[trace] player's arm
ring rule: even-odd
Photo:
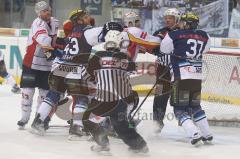
[[[99,42],[99,37],[102,31],[102,28],[104,27],[95,27],[97,28],[92,28],[85,31],[84,34],[85,37],[89,45],[94,46],[98,44]]]
[[[137,44],[145,48],[147,50],[145,51],[150,51],[155,48],[158,47],[159,47],[161,40],[159,37],[156,37],[146,32],[145,32],[141,29],[133,27],[132,27],[127,30],[129,40],[132,42]]]
[[[168,35],[170,34],[167,34],[163,40],[162,40],[160,48],[160,52],[166,54],[171,54],[172,53],[174,49],[173,42],[172,38]]]

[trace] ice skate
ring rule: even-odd
[[[137,154],[148,154],[149,150],[148,146],[146,144],[145,146],[139,149],[135,149],[131,148],[128,149],[129,151]]]
[[[107,156],[111,156],[113,154],[110,153],[110,149],[109,145],[104,146],[98,145],[92,145],[91,147],[91,151],[95,152],[101,155]]]
[[[24,130],[25,129],[25,125],[29,122],[27,121],[25,121],[21,120],[17,122],[18,127],[19,125],[18,129],[20,130]]]
[[[211,145],[212,144],[213,136],[210,135],[206,137],[202,137],[202,140],[204,144],[209,145],[207,144]]]
[[[88,138],[88,133],[85,131],[84,130],[81,126],[74,124],[70,126],[68,140],[74,141],[87,140]]]
[[[45,132],[44,123],[40,118],[39,120],[39,115],[37,115],[32,124],[31,127],[32,128],[30,132],[34,134],[41,135],[39,136],[44,136]]]
[[[12,92],[16,94],[20,94],[21,92],[21,90],[19,86],[15,85],[14,85],[11,90]]]
[[[191,144],[195,146],[196,147],[198,147],[203,144],[202,139],[203,137],[198,134],[199,133],[195,133],[194,136],[191,141]]]

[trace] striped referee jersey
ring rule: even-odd
[[[91,57],[89,61],[87,70],[90,75],[94,78],[97,84],[97,90],[96,94],[94,98],[99,101],[110,102],[116,101],[121,99],[124,98],[128,97],[131,91],[131,85],[129,79],[129,75],[128,71],[131,71],[134,66],[134,63],[130,61],[130,60],[127,55],[127,54],[117,51],[100,51],[95,53],[95,55]]]

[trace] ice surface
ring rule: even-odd
[[[183,158],[202,159],[224,159],[228,158],[235,159],[239,158],[240,142],[240,128],[211,127],[214,134],[214,145],[204,146],[197,148],[191,146],[188,139],[184,134],[183,129],[177,126],[176,120],[165,120],[165,126],[161,134],[156,134],[155,129],[156,127],[152,121],[150,113],[152,110],[152,105],[153,97],[149,97],[145,103],[142,111],[140,117],[146,119],[146,112],[148,115],[148,119],[139,124],[138,130],[144,137],[148,143],[150,150],[150,154],[147,156],[141,156],[128,152],[127,146],[117,139],[110,139],[112,156],[100,156],[90,151],[90,146],[94,143],[86,141],[67,141],[68,132],[68,128],[51,128],[43,137],[34,135],[29,132],[31,122],[27,125],[27,130],[22,131],[18,130],[16,124],[20,117],[20,109],[21,95],[12,94],[9,87],[4,85],[0,85],[0,159],[11,159],[15,158],[20,159],[76,159],[86,158],[89,159],[98,158],[102,159],[107,158],[138,158],[161,159],[179,159]],[[66,125],[66,122],[54,117],[52,120],[51,124],[56,125]],[[170,106],[168,110],[170,119],[172,109]],[[33,111],[35,110],[36,100],[35,97]]]

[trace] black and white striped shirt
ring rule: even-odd
[[[171,56],[166,54],[162,55],[157,57],[157,63],[164,66],[169,66],[171,62],[170,59]]]
[[[129,60],[126,54],[120,52],[104,51],[99,51],[89,60],[88,71],[91,76],[94,77],[97,83],[97,90],[96,94],[94,98],[99,101],[110,102],[116,101],[121,99],[124,98],[128,97],[131,91],[131,84],[130,84],[128,71],[130,67]]]

